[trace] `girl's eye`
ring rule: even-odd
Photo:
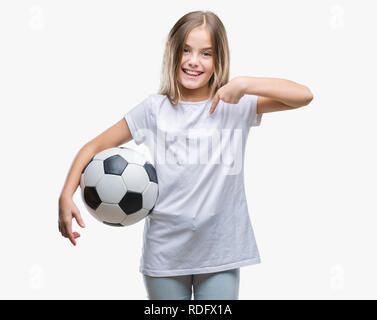
[[[206,56],[211,56],[211,54],[207,52],[203,53],[208,55]],[[186,48],[182,50],[185,52],[185,50],[189,50],[190,49],[186,49]]]

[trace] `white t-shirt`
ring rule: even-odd
[[[208,114],[213,99],[197,102],[189,102],[181,101],[177,107],[172,106],[165,95],[152,94],[124,115],[136,145],[145,143],[152,156],[158,179],[159,195],[153,210],[145,219],[143,238],[143,249],[139,272],[152,276],[171,276],[217,272],[248,265],[260,263],[260,258],[248,212],[248,208],[245,194],[243,165],[246,143],[250,127],[260,125],[262,114],[257,114],[256,110],[258,95],[244,95],[237,104],[224,103],[221,99],[213,115]]]

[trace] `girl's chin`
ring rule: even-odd
[[[202,80],[204,79],[190,79],[186,78],[183,76],[184,77],[180,77],[180,82],[186,86],[191,87],[198,87],[199,85],[202,86],[205,81]]]
[[[180,83],[181,85],[182,86],[187,89],[197,89],[202,87],[204,86],[200,83],[192,83],[185,81],[184,81]]]

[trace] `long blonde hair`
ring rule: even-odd
[[[173,106],[177,106],[180,99],[181,101],[181,93],[178,86],[178,74],[180,67],[184,46],[187,37],[191,30],[199,26],[204,26],[208,28],[212,42],[213,52],[214,72],[208,83],[210,90],[210,98],[212,98],[218,89],[228,83],[229,79],[230,57],[228,41],[225,28],[223,24],[216,14],[210,11],[194,11],[186,14],[178,20],[168,34],[167,45],[164,53],[161,74],[161,79],[159,93],[167,96],[170,102]]]

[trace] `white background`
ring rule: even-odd
[[[0,4],[0,62],[1,150],[0,297],[6,299],[146,299],[146,291],[138,269],[141,255],[143,222],[126,228],[112,228],[98,223],[85,209],[78,189],[74,198],[87,225],[83,230],[74,222],[74,229],[82,234],[75,248],[59,234],[57,225],[58,198],[73,159],[84,144],[121,119],[126,112],[158,89],[164,44],[169,30],[182,15],[195,10],[210,10],[218,15],[226,27],[231,51],[231,78],[238,76],[273,77],[288,79],[309,86],[315,99],[307,106],[298,109],[264,114],[261,125],[250,130],[245,161],[245,181],[250,215],[262,260],[261,264],[241,268],[240,299],[377,299],[376,211],[376,86],[375,1],[182,1],[20,1],[2,0]],[[143,147],[130,142],[127,146],[143,151]]]

